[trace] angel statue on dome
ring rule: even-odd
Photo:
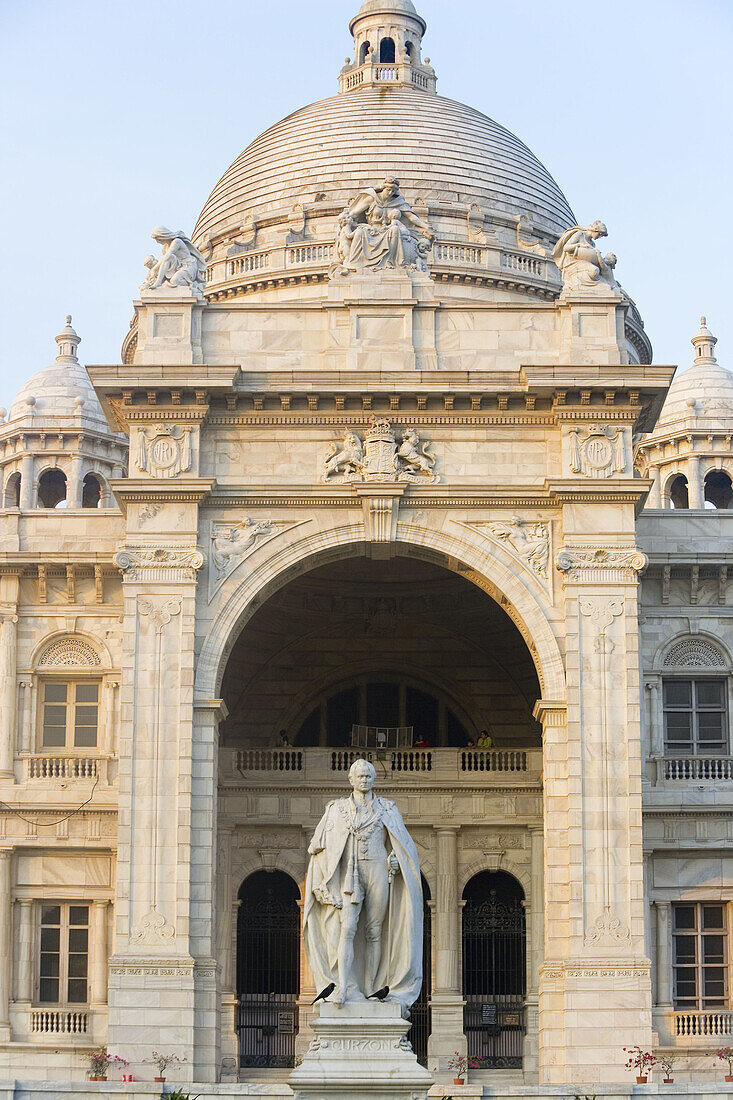
[[[551,255],[561,273],[565,291],[586,291],[590,289],[597,288],[608,293],[609,289],[617,289],[613,268],[617,257],[609,253],[613,265],[608,264],[597,248],[595,242],[600,238],[607,236],[607,228],[603,222],[597,220],[587,227],[575,226],[565,231],[558,240]]]
[[[400,192],[398,178],[387,178],[378,189],[367,188],[354,199],[339,217],[336,245],[336,261],[331,275],[369,272],[401,268],[427,270],[427,254],[432,246],[435,235],[431,227],[416,214]]]
[[[162,248],[162,255],[159,261],[153,255],[146,256],[145,263],[149,273],[141,285],[141,290],[155,290],[165,286],[177,288],[189,288],[192,293],[201,294],[205,286],[206,264],[205,258],[182,231],[174,232],[163,226],[157,226],[150,235]]]

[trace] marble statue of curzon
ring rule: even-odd
[[[307,957],[318,989],[334,983],[335,989],[328,999],[340,1005],[361,1001],[389,985],[389,1000],[408,1008],[417,999],[422,982],[423,898],[417,850],[394,803],[373,794],[376,771],[370,762],[359,758],[348,771],[352,794],[329,803],[308,848],[311,857],[306,882],[304,908],[304,941]]]

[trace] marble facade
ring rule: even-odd
[[[82,1080],[87,1049],[107,1042],[149,1080],[152,1049],[178,1052],[177,1079],[202,1087],[227,1082],[289,1096],[278,1067],[240,1067],[237,916],[243,884],[257,871],[285,872],[303,892],[308,842],[325,803],[343,790],[346,749],[330,736],[329,699],[352,690],[366,724],[370,684],[396,680],[402,720],[410,690],[432,695],[440,739],[381,757],[380,792],[396,802],[419,849],[432,923],[429,1068],[443,1089],[454,1051],[466,1052],[461,931],[467,884],[482,871],[512,875],[522,892],[527,944],[521,1068],[470,1071],[476,1086],[505,1077],[512,1088],[622,1087],[626,1045],[678,1051],[681,1080],[705,1072],[702,1055],[733,1035],[729,987],[717,1007],[676,1005],[672,954],[674,905],[733,902],[733,759],[727,739],[716,753],[674,753],[665,739],[664,683],[671,678],[722,682],[728,731],[733,667],[730,476],[733,387],[705,324],[695,338],[696,364],[669,387],[675,368],[655,365],[637,308],[614,279],[615,258],[603,257],[533,154],[482,115],[435,95],[435,71],[420,53],[425,24],[408,0],[368,0],[352,22],[356,53],[340,75],[341,93],[275,126],[240,157],[211,195],[191,236],[156,229],[170,263],[152,258],[119,363],[82,367],[70,318],[58,338],[59,358],[21,389],[0,432],[0,1096],[4,1079]],[[41,1000],[41,907],[87,907],[87,1000]],[[47,685],[95,686],[97,743],[82,748],[66,702],[66,739],[48,732]],[[314,984],[301,951],[296,1052],[312,1041]],[[468,751],[445,733],[451,722],[473,740],[490,727],[494,746]],[[523,193],[487,182],[491,155],[503,181],[524,164]],[[322,133],[333,159],[326,170],[303,154]],[[340,234],[357,206],[360,243],[347,256]],[[404,199],[389,215],[374,198],[387,179]],[[366,151],[343,143],[343,127],[362,130]]]

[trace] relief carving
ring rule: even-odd
[[[165,917],[152,908],[139,922],[132,930],[130,934],[131,943],[150,945],[170,944],[175,937],[175,929],[167,922]]]
[[[201,569],[205,560],[203,554],[196,548],[167,549],[160,548],[122,548],[114,557],[114,562],[126,578],[130,580],[152,579],[158,575],[157,570],[168,571],[181,571],[177,575],[177,579],[194,579],[197,571]]]
[[[179,596],[163,601],[158,601],[142,597],[138,601],[139,614],[143,617],[149,618],[156,629],[156,633],[161,634],[164,626],[169,624],[172,618],[181,612],[181,600]]]
[[[192,458],[191,451],[191,429],[174,424],[163,424],[142,429],[139,434],[135,462],[138,469],[156,478],[175,477],[190,470]]]
[[[550,533],[548,524],[525,520],[515,516],[508,522],[495,522],[488,525],[491,532],[498,540],[509,543],[520,557],[524,559],[533,571],[542,579],[547,579],[550,548]]]
[[[610,908],[606,908],[603,914],[598,917],[590,928],[586,930],[585,941],[585,946],[622,946],[630,942],[630,932],[620,919],[612,914]]]
[[[372,422],[362,441],[353,430],[347,431],[341,444],[331,443],[324,462],[323,482],[327,482],[333,477],[343,477],[345,481],[360,482],[373,480],[412,483],[424,481],[436,482],[440,479],[434,470],[435,458],[429,451],[430,443],[422,443],[417,432],[411,428],[405,428],[399,442],[392,422],[385,418],[373,417]]]
[[[212,532],[212,550],[211,559],[215,570],[221,575],[231,572],[254,544],[258,537],[273,530],[273,524],[271,520],[257,521],[247,517],[244,521],[232,525],[216,524]]]
[[[581,439],[579,429],[571,429],[569,439],[569,467],[572,473],[596,479],[612,477],[614,473],[624,473],[627,468],[627,460],[624,434],[623,430],[601,425],[590,425],[585,436]]]
[[[646,568],[648,561],[646,555],[635,547],[627,548],[572,547],[563,549],[557,554],[556,567],[570,579],[587,581],[600,580],[635,580]]]

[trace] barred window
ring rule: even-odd
[[[728,743],[726,705],[726,682],[722,679],[697,679],[675,678],[663,680],[663,693],[665,744],[666,751],[679,754],[728,754]]]
[[[40,910],[39,990],[39,1004],[86,1004],[88,997],[87,986],[88,964],[89,906],[70,903],[41,903]]]
[[[79,681],[48,681],[42,685],[43,693],[41,743],[42,748],[88,748],[97,746],[99,710],[99,682]]]
[[[726,907],[723,903],[702,903],[674,904],[673,909],[673,940],[674,996],[675,1008],[700,1010],[727,1007],[727,952]]]

